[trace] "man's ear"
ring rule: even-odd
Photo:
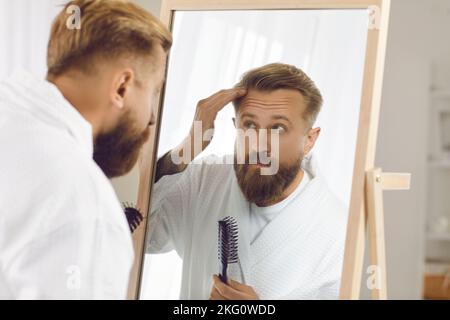
[[[315,144],[317,139],[318,138],[320,134],[321,128],[317,127],[319,128],[313,128],[309,130],[306,136],[306,142],[304,146],[304,155],[306,155],[311,151]]]
[[[130,69],[125,69],[118,72],[113,79],[112,88],[111,96],[112,94],[112,101],[114,106],[120,109],[124,108],[125,104],[125,98],[129,91],[135,76],[133,71]]]

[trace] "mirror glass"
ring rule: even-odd
[[[177,146],[190,134],[198,102],[223,89],[233,88],[247,71],[273,63],[291,65],[301,70],[315,85],[321,93],[323,104],[314,124],[309,129],[305,114],[294,116],[296,109],[309,106],[305,93],[292,89],[247,90],[236,110],[230,102],[219,111],[214,123],[214,134],[210,144],[180,173],[165,175],[154,184],[149,215],[147,253],[144,260],[140,299],[209,299],[211,294],[214,274],[222,273],[227,248],[233,255],[233,243],[237,244],[237,263],[230,256],[227,265],[227,277],[252,290],[260,299],[293,299],[338,298],[349,202],[351,191],[369,20],[368,10],[360,9],[329,9],[325,10],[283,10],[175,11],[172,29],[174,43],[170,54],[157,154],[160,159]],[[233,159],[234,152],[238,129],[244,127],[258,129],[265,128],[277,133],[279,168],[272,180],[245,180],[249,171],[241,172],[243,185],[250,183],[246,194],[237,179],[234,165],[226,161],[220,164],[218,159]],[[258,193],[270,194],[278,188],[283,193],[267,202],[258,200]],[[220,234],[218,221],[230,216],[236,222],[237,232],[233,232],[233,224],[228,220]],[[253,165],[251,173],[265,168],[263,163]],[[297,171],[291,160],[296,158],[302,160]],[[242,113],[246,106],[254,113],[246,116]],[[267,182],[267,188],[260,186]]]

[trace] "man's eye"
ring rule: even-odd
[[[280,133],[282,133],[286,131],[286,130],[285,126],[281,125],[282,124],[278,124],[273,126],[272,127],[271,129]]]
[[[249,129],[256,129],[256,125],[252,122],[251,122],[247,121],[249,122],[244,122],[244,128]]]

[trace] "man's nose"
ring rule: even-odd
[[[258,150],[256,150],[260,153],[264,153],[270,156],[271,148],[271,130],[265,129],[260,131],[259,130],[258,139]]]
[[[253,141],[253,143],[249,142],[249,153],[253,153],[261,155],[263,154],[270,157],[271,149],[270,137],[268,137],[265,135],[259,135],[256,137],[256,141]]]

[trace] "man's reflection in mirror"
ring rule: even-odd
[[[198,103],[191,131],[181,143],[158,160],[156,178],[152,194],[147,253],[161,253],[175,250],[183,260],[181,294],[182,299],[238,300],[243,299],[337,299],[339,293],[348,209],[332,194],[318,169],[312,151],[321,131],[314,124],[322,105],[321,93],[312,80],[301,70],[291,65],[275,63],[246,72],[233,89],[223,90]],[[218,112],[231,101],[236,109],[233,123],[237,131],[234,155],[220,157],[212,155],[203,158],[199,155],[208,145],[214,134],[214,121]],[[227,216],[233,216],[239,224],[238,242],[238,263],[229,265],[229,281],[225,284],[216,276],[219,271],[217,231],[217,222]]]

